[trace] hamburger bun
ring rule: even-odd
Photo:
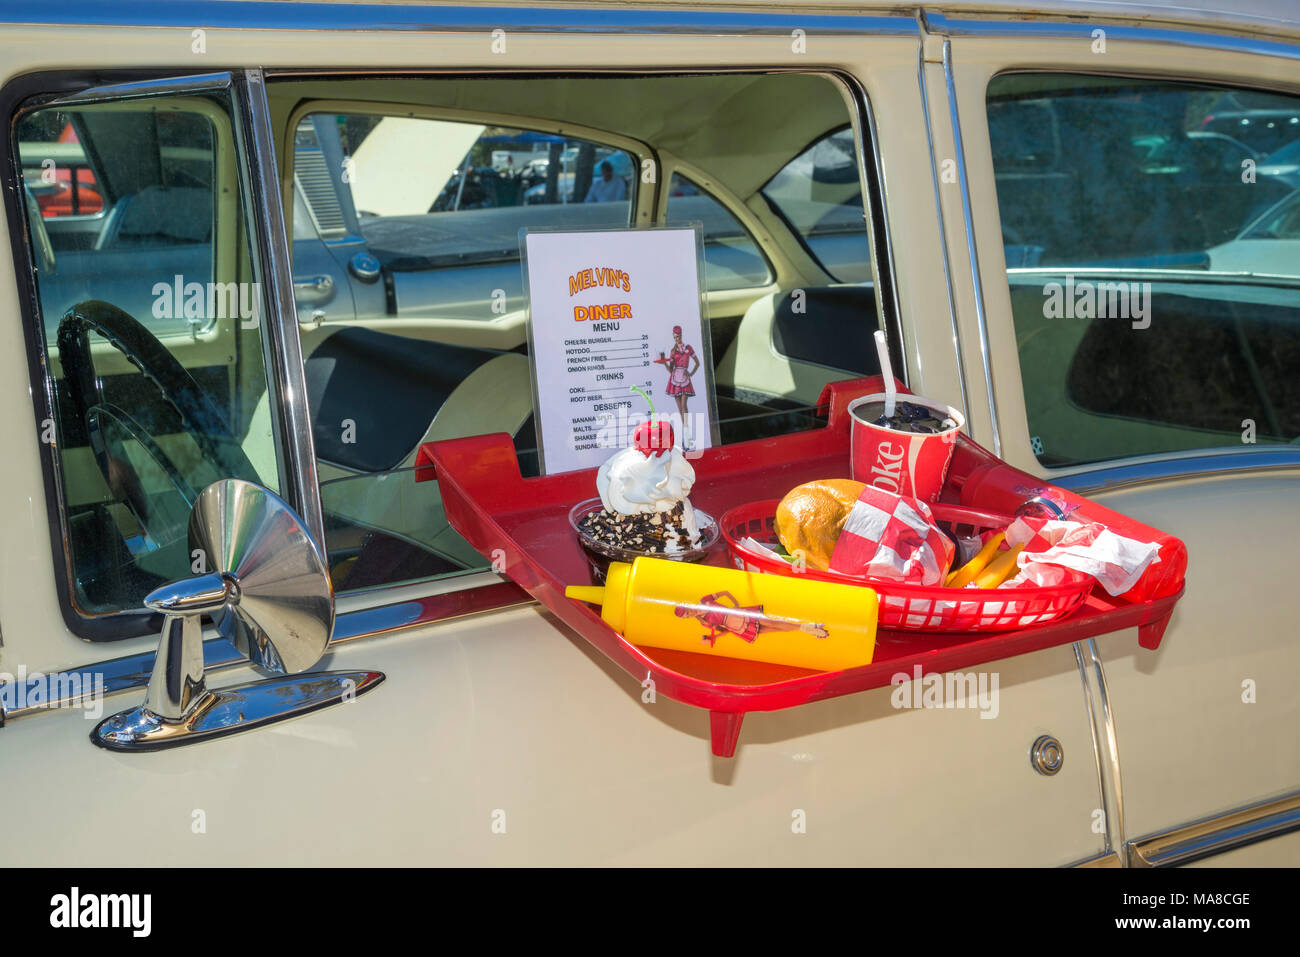
[[[853,506],[866,486],[860,482],[844,479],[827,479],[806,483],[790,490],[777,506],[774,528],[782,545],[792,556],[802,551],[807,565],[822,571],[828,570],[832,551]]]

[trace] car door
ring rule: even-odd
[[[0,761],[32,772],[4,798],[8,859],[33,863],[546,863],[1065,864],[1104,856],[1111,847],[1095,753],[1090,661],[1081,648],[1061,647],[994,663],[969,676],[987,694],[957,694],[932,707],[908,707],[897,686],[748,718],[737,758],[711,758],[704,712],[655,696],[531,604],[479,555],[470,567],[405,574],[397,562],[367,588],[340,588],[333,646],[321,666],[378,669],[388,681],[362,699],[272,727],[154,754],[118,755],[95,749],[86,741],[87,722],[69,697],[19,698],[51,672],[100,684],[104,711],[136,703],[157,641],[138,625],[110,644],[87,645],[65,624],[54,569],[67,557],[58,530],[67,513],[56,486],[42,488],[30,424],[5,419],[0,436],[32,456],[14,480],[14,492],[38,504],[0,519],[22,567],[7,566],[0,598],[8,720],[0,737]],[[235,55],[256,63],[265,56],[302,75],[327,65],[381,86],[391,79],[374,62],[426,64],[436,40],[438,69],[521,84],[510,95],[540,96],[548,78],[562,88],[592,63],[616,61],[634,79],[695,75],[739,94],[737,75],[813,77],[831,88],[819,105],[842,112],[818,134],[849,125],[870,150],[859,157],[863,194],[870,197],[875,249],[870,262],[880,312],[915,391],[963,404],[949,299],[936,205],[940,170],[915,161],[930,154],[924,98],[939,93],[916,82],[920,40],[914,18],[711,13],[683,27],[647,25],[623,11],[565,13],[566,23],[506,36],[499,55],[485,34],[437,26],[438,11],[388,31],[340,30],[370,10],[343,6],[309,32],[298,22],[277,23],[275,42],[253,34]],[[290,142],[287,120],[268,106],[260,73],[236,75],[235,123],[225,144],[248,180],[230,214],[256,226],[245,262],[262,264],[268,343],[263,389],[247,395],[249,431],[260,437],[286,496],[333,553],[329,490],[316,492],[310,402],[295,350],[288,240],[275,201],[274,144]],[[726,159],[735,116],[750,116],[775,143],[811,110],[806,96],[773,99],[701,97],[714,111],[675,120],[716,135],[711,156]],[[17,405],[57,390],[42,364],[35,309],[21,310],[31,340],[7,353],[5,387]],[[171,57],[138,29],[104,27],[78,34],[83,57],[160,62]],[[414,515],[423,501],[408,469],[367,476],[370,497],[398,499]],[[253,676],[229,646],[214,640],[205,649],[212,684]],[[1058,775],[1035,773],[1030,745],[1044,734],[1057,737],[1066,757]],[[69,44],[64,33],[4,48],[17,69]],[[10,211],[17,270],[32,271],[22,220]],[[630,101],[654,123],[672,120],[647,96]],[[811,136],[772,156],[772,173],[804,148]],[[753,169],[748,188],[756,193],[768,177]],[[701,71],[703,61],[728,63],[725,73]]]
[[[1294,193],[1292,186],[1256,169],[1254,148],[1244,144],[1230,164],[1201,135],[1221,103],[1243,94],[1295,112],[1297,45],[1247,42],[1196,32],[1156,32],[1108,23],[1036,26],[1031,41],[1020,25],[939,20],[930,41],[955,83],[965,168],[946,208],[950,243],[979,268],[958,302],[974,396],[998,428],[989,435],[1008,461],[1183,538],[1189,549],[1187,593],[1158,652],[1141,650],[1134,634],[1096,643],[1097,675],[1108,706],[1101,767],[1123,806],[1114,840],[1134,866],[1180,863],[1249,844],[1223,860],[1238,864],[1300,860],[1300,836],[1252,843],[1296,828],[1300,764],[1290,680],[1300,669],[1290,569],[1298,519],[1300,403],[1293,387],[1300,359],[1300,269],[1270,259],[1268,236],[1250,240],[1244,267],[1225,271],[1208,253]],[[1251,138],[1248,119],[1236,131]]]

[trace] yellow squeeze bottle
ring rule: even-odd
[[[828,671],[867,665],[872,661],[877,623],[877,595],[873,589],[794,576],[773,575],[638,556],[633,563],[610,562],[605,586],[569,586],[564,593],[570,598],[601,605],[601,618],[633,644]]]

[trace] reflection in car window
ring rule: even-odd
[[[13,130],[21,158],[44,353],[53,407],[43,440],[58,452],[62,540],[56,550],[62,590],[86,636],[101,639],[142,633],[144,618],[117,619],[121,612],[139,613],[146,593],[197,571],[188,543],[189,512],[198,492],[217,479],[237,477],[278,489],[279,469],[263,355],[261,283],[251,268],[227,93],[89,105],[70,112],[38,109],[22,115]]]
[[[771,280],[770,270],[752,237],[735,216],[715,198],[679,173],[674,173],[670,181],[666,217],[668,223],[700,222],[703,227],[706,291],[730,290],[765,285]]]
[[[1271,94],[1247,97],[1210,87],[1155,81],[1043,74],[995,77],[988,90],[990,136],[1031,444],[1042,465],[1057,466],[1196,448],[1294,442],[1300,435],[1300,247],[1296,239],[1300,184],[1258,162],[1264,149],[1278,145],[1274,128],[1257,138],[1250,120],[1296,115],[1300,99]],[[1242,122],[1224,123],[1225,105],[1235,104],[1233,118]],[[1293,143],[1300,140],[1300,124],[1289,124]]]
[[[103,188],[96,176],[94,168],[82,145],[76,125],[76,115],[56,110],[47,110],[28,115],[20,121],[16,134],[20,146],[24,185],[35,198],[43,218],[90,215],[101,213],[104,208]]]
[[[502,288],[509,309],[522,307],[518,233],[521,228],[603,228],[629,225],[636,183],[635,160],[628,152],[579,139],[517,128],[404,116],[314,114],[302,121],[295,158],[300,179],[312,163],[323,163],[332,144],[341,152],[342,184],[369,253],[384,267],[409,275],[405,284],[428,294],[409,301],[442,318],[491,318],[501,314],[500,302],[488,293]],[[339,199],[328,189],[306,190],[307,203],[314,217],[329,220]]]
[[[22,117],[15,132],[23,160],[25,193],[35,199],[60,268],[44,275],[40,292],[49,336],[68,307],[89,298],[106,298],[136,316],[147,317],[155,334],[189,334],[192,325],[202,326],[208,320],[196,311],[156,308],[152,286],[130,276],[131,267],[147,261],[162,268],[164,280],[183,274],[185,281],[206,284],[212,279],[212,255],[214,139],[211,121],[199,113],[170,110],[129,113],[118,118],[86,109],[75,113],[43,109]],[[119,152],[98,159],[109,168],[97,173],[88,159],[100,141]],[[138,136],[142,152],[128,165],[129,147],[118,137]],[[57,130],[58,140],[47,139]]]
[[[1265,212],[1241,234],[1241,239],[1276,240],[1300,240],[1300,189],[1293,194]],[[1300,255],[1300,249],[1296,249],[1297,255]]]
[[[863,205],[858,163],[852,130],[847,128],[822,138],[788,163],[762,188],[763,195],[802,238],[815,259],[836,280],[842,282],[871,281],[870,246]]]

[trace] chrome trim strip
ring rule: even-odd
[[[514,585],[495,576],[464,576],[468,578],[491,577],[489,584],[415,597],[376,607],[363,608],[337,615],[327,652],[341,644],[364,638],[375,637],[415,626],[436,623],[488,611],[530,603],[532,599]],[[143,690],[150,682],[156,651],[149,651],[52,673],[27,673],[21,667],[16,681],[0,683],[0,722],[58,708],[72,706],[86,697],[84,689],[101,688],[104,696],[134,689]],[[224,637],[208,637],[203,644],[205,674],[249,663]],[[26,704],[33,696],[31,689],[40,685],[42,692],[51,687],[61,690],[59,698]],[[395,591],[408,591],[410,586],[396,586]],[[6,708],[5,701],[15,706]]]
[[[286,230],[268,101],[262,71],[254,68],[236,75],[236,106],[240,117],[238,150],[247,159],[246,181],[253,213],[254,234],[250,238],[260,258],[260,279],[267,293],[268,314],[263,342],[278,401],[271,403],[272,418],[281,439],[284,454],[279,457],[281,494],[298,513],[307,529],[323,549],[326,538],[319,488],[313,435],[307,401],[305,378],[292,276],[291,254]]]
[[[956,310],[955,295],[952,282],[952,268],[942,211],[939,164],[935,148],[928,93],[928,86],[925,76],[925,35],[929,33],[933,18],[922,11],[918,15],[918,24],[922,32],[918,50],[918,78],[932,177],[935,209],[938,225],[945,281],[956,362],[962,410],[970,410],[968,383]],[[969,434],[970,426],[968,420],[963,429]]]
[[[993,450],[994,454],[1001,458],[1002,450],[998,414],[991,363],[991,350],[978,254],[975,235],[969,179],[967,171],[951,53],[951,42],[946,37],[943,42],[943,64],[954,140],[959,187],[961,195],[968,254],[972,276],[974,303],[980,338],[981,356],[989,408]]]
[[[1084,647],[1082,642],[1075,642],[1072,646],[1080,674],[1082,689],[1092,743],[1100,807],[1108,826],[1103,833],[1103,852],[1101,856],[1117,854],[1116,848],[1124,845],[1113,843],[1110,825],[1111,819],[1111,801],[1110,792],[1107,787],[1106,775],[1103,769],[1101,720],[1098,713],[1100,708],[1094,704],[1094,696],[1084,655]],[[1071,866],[1085,866],[1077,864]]]
[[[1108,851],[1102,854],[1066,866],[1074,869],[1091,868],[1120,868],[1124,866],[1120,855],[1113,851]]]
[[[1187,863],[1294,831],[1300,830],[1300,790],[1278,798],[1257,803],[1130,842],[1128,846],[1129,865],[1136,867],[1168,867]]]
[[[948,18],[946,22],[950,36],[989,37],[1013,36],[1029,39],[1074,39],[1091,40],[1093,30],[1104,25],[1108,41],[1143,42],[1158,43],[1202,49],[1227,49],[1231,52],[1300,59],[1300,45],[1235,34],[1226,34],[1194,29],[1184,30],[1126,26],[1098,21],[1047,21],[961,20]],[[1224,23],[1222,29],[1242,29],[1244,25]],[[1211,29],[1216,25],[1207,24]]]
[[[614,11],[574,7],[440,6],[392,3],[349,3],[224,0],[218,3],[187,0],[134,0],[129,4],[106,4],[99,0],[73,0],[40,8],[0,7],[0,23],[63,26],[148,26],[339,31],[461,32],[486,33],[498,28],[521,33],[593,33],[763,35],[787,36],[796,28],[832,35],[874,34],[911,35],[915,29],[911,18],[820,13],[698,10],[682,5],[667,9],[623,8]]]
[[[1180,454],[1171,458],[1108,467],[1048,478],[1053,484],[1080,494],[1094,494],[1164,482],[1200,478],[1219,478],[1256,472],[1300,469],[1300,447],[1277,446],[1237,450],[1211,450],[1199,455]]]
[[[1008,279],[1066,275],[1115,279],[1123,279],[1233,285],[1300,286],[1300,276],[1244,272],[1211,271],[1207,269],[1110,267],[1094,265],[1062,265],[1043,267],[1013,267],[1007,269]]]
[[[1088,639],[1085,643],[1092,664],[1094,680],[1090,684],[1090,692],[1094,694],[1098,702],[1101,721],[1096,727],[1105,734],[1100,737],[1104,749],[1098,752],[1106,803],[1106,828],[1109,848],[1118,850],[1125,847],[1124,806],[1122,792],[1122,780],[1117,735],[1114,719],[1109,703],[1108,688],[1103,665],[1094,639]]]
[[[179,95],[228,90],[232,83],[232,74],[225,72],[143,80],[119,84],[96,86],[40,104],[41,109],[64,107],[72,108],[111,100],[118,101],[160,96]]]

